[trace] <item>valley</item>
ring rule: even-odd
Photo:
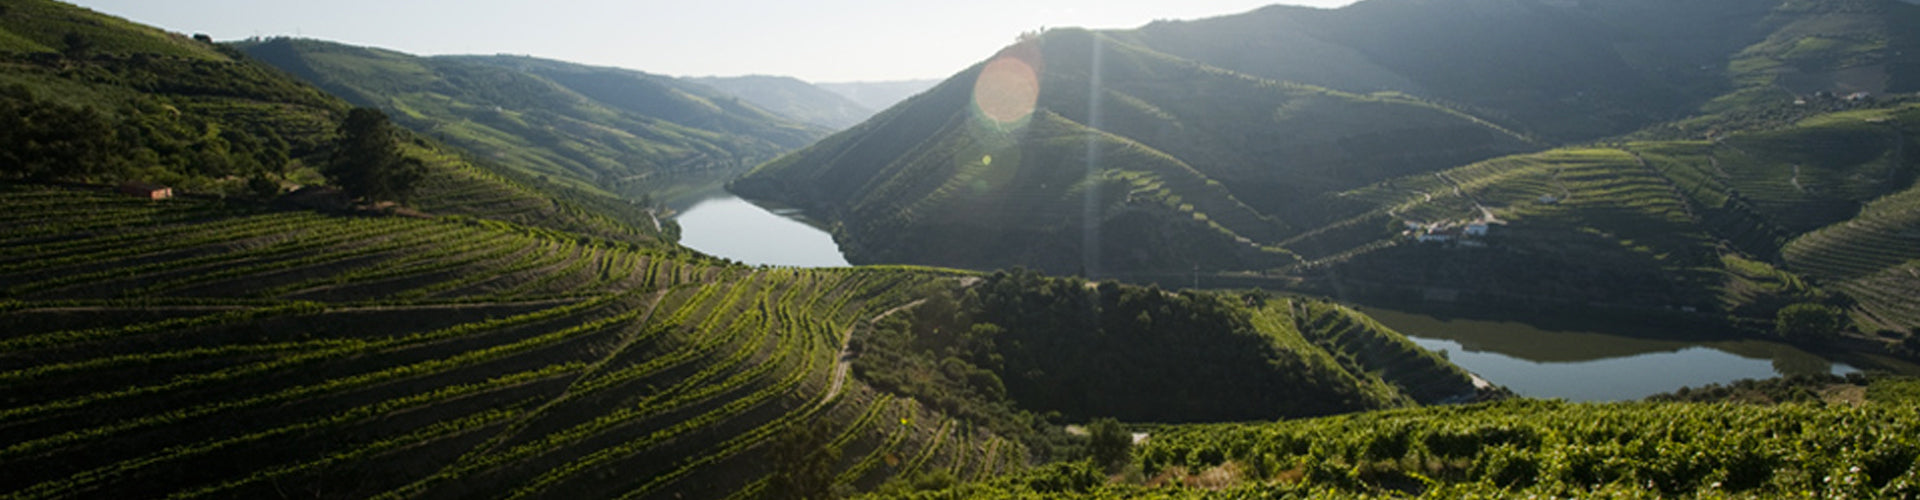
[[[226,40],[159,29],[58,0],[0,2],[0,469],[1,498],[514,498],[807,499],[846,498],[1912,498],[1920,489],[1920,161],[1920,5],[1900,0],[1363,0],[1335,8],[1285,6],[1121,28],[1034,28],[942,79],[824,83],[773,75],[685,77],[546,56],[402,50],[282,34]],[[680,23],[674,52],[732,58],[710,34],[747,38],[761,9],[741,9],[738,26],[707,26],[665,4],[621,30]],[[465,27],[479,9],[408,19],[421,31]],[[610,38],[604,14],[582,10],[575,36]],[[859,33],[852,15],[821,22],[813,37]],[[810,38],[756,50],[804,60]],[[530,42],[510,29],[485,33],[502,44]],[[830,66],[887,64],[832,55]]]
[[[1620,401],[1637,399],[1684,386],[1699,386],[1773,377],[1858,373],[1861,369],[1777,342],[1754,340],[1664,339],[1658,334],[1629,334],[1552,330],[1517,322],[1497,322],[1455,318],[1443,319],[1421,314],[1367,307],[1360,311],[1406,335],[1411,341],[1492,382],[1527,397],[1566,399],[1572,401]],[[697,250],[749,264],[807,267],[835,267],[847,265],[832,246],[831,234],[737,198],[703,199],[678,219],[683,231],[682,243]],[[1920,375],[1920,366],[1886,357],[1860,361],[1873,369]],[[746,228],[708,242],[697,233],[722,228]],[[1669,366],[1687,366],[1685,371],[1662,370]],[[1166,280],[1170,287],[1183,281],[1178,278]],[[701,209],[711,203],[725,208]]]

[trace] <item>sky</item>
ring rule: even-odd
[[[206,33],[221,41],[258,36],[299,36],[422,54],[517,54],[681,76],[784,75],[814,82],[942,79],[989,56],[1024,32],[1046,27],[1133,28],[1158,19],[1195,19],[1251,11],[1274,0],[562,0],[324,0],[67,0],[92,9],[180,33]],[[1336,7],[1355,0],[1277,0],[1296,5]]]

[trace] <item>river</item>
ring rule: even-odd
[[[1451,319],[1378,308],[1361,308],[1368,315],[1411,338],[1416,343],[1432,351],[1443,352],[1454,363],[1523,396],[1581,401],[1611,401],[1637,399],[1687,386],[1695,387],[1738,380],[1809,374],[1845,374],[1861,371],[1852,365],[1827,359],[1783,343],[1752,339],[1713,341],[1663,340],[1597,332],[1551,330],[1516,322]]]
[[[1853,364],[1832,361],[1785,344],[1758,340],[1701,341],[1661,340],[1588,331],[1562,331],[1509,322],[1451,319],[1378,308],[1362,308],[1364,312],[1409,337],[1426,349],[1443,352],[1450,360],[1492,382],[1507,387],[1524,396],[1585,401],[1631,400],[1688,386],[1785,375],[1859,372]],[[843,267],[848,265],[829,233],[808,222],[797,210],[766,208],[716,189],[677,202],[682,244],[705,253],[750,264],[808,267]],[[1894,370],[1913,373],[1920,368],[1895,362]]]
[[[803,267],[844,267],[849,265],[829,233],[807,223],[799,211],[790,209],[770,210],[722,191],[715,191],[688,203],[674,218],[681,227],[681,244],[708,254],[749,264]]]

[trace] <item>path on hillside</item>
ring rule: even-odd
[[[834,400],[840,392],[844,384],[845,379],[850,370],[851,362],[849,349],[851,338],[861,323],[857,321],[848,327],[842,337],[829,389],[821,401],[825,402]],[[922,298],[884,311],[863,321],[870,325],[892,314],[924,303],[927,299]]]
[[[1436,172],[1435,176],[1450,185],[1456,195],[1469,201],[1478,209],[1482,216],[1482,220],[1489,222],[1504,222],[1494,215],[1492,211],[1481,203],[1478,199],[1465,191],[1461,184],[1451,177],[1443,172]]]

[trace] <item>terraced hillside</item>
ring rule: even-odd
[[[1310,261],[1299,269],[1331,279],[1341,291],[1418,301],[1429,300],[1597,303],[1645,308],[1727,312],[1762,322],[1787,303],[1838,301],[1852,306],[1863,331],[1911,330],[1920,324],[1904,294],[1914,286],[1910,263],[1916,260],[1912,208],[1920,166],[1908,152],[1920,142],[1920,107],[1909,103],[1815,116],[1783,129],[1732,134],[1715,141],[1634,142],[1497,159],[1424,176],[1397,179],[1339,195],[1374,207],[1288,243]],[[1477,221],[1490,225],[1489,235],[1421,245],[1405,223],[1462,225]]]
[[[9,498],[310,496],[399,498],[490,497],[750,498],[801,491],[846,493],[873,490],[899,477],[985,479],[1074,453],[1049,405],[1032,401],[1030,380],[1006,373],[1016,401],[999,412],[972,413],[935,394],[854,367],[854,361],[882,359],[874,347],[903,318],[940,318],[936,297],[1026,296],[1051,306],[984,315],[1006,325],[972,331],[998,331],[1020,371],[1091,380],[1111,368],[1020,349],[1095,314],[1114,318],[1113,337],[1163,342],[1083,343],[1094,361],[1122,358],[1187,372],[1181,384],[1214,383],[1224,392],[1274,386],[1283,399],[1168,402],[1143,384],[1089,385],[1077,397],[1096,415],[1159,406],[1152,419],[1213,422],[1225,413],[1260,419],[1431,403],[1477,392],[1464,372],[1351,310],[1328,304],[1161,290],[1018,273],[983,276],[948,270],[891,267],[814,270],[744,267],[672,247],[633,244],[473,217],[332,215],[202,199],[145,200],[103,190],[6,185],[0,194],[0,418],[0,488]],[[1096,296],[1118,301],[1093,314],[1073,301]],[[995,377],[961,376],[964,385]]]
[[[293,494],[336,497],[723,496],[767,488],[793,474],[762,454],[799,428],[826,434],[841,458],[826,465],[835,484],[868,489],[899,473],[928,469],[971,478],[1025,466],[1022,447],[845,378],[837,354],[848,335],[877,315],[910,302],[903,290],[952,278],[935,273],[888,270],[761,270],[725,265],[676,250],[607,243],[545,230],[481,220],[335,216],[261,210],[207,201],[152,202],[90,191],[8,187],[0,195],[6,214],[1,245],[0,383],[3,484],[10,497],[224,497]]]
[[[1158,21],[1135,30],[1115,31],[1114,36],[1160,52],[1251,75],[1356,92],[1398,91],[1456,105],[1508,127],[1554,141],[1579,141],[1625,133],[1706,111],[1718,112],[1762,102],[1791,102],[1795,95],[1912,92],[1920,89],[1920,41],[1907,28],[1920,21],[1920,8],[1897,0],[1706,0],[1682,2],[1646,0],[1507,1],[1481,0],[1441,3],[1406,0],[1375,0],[1333,10],[1277,5],[1242,14],[1186,21]]]
[[[1358,187],[1383,178],[1432,170],[1534,148],[1527,140],[1473,117],[1401,95],[1360,95],[1258,79],[1171,57],[1094,32],[1062,28],[1025,41],[854,128],[758,168],[730,186],[739,194],[790,203],[838,223],[836,234],[853,262],[899,262],[986,268],[1020,265],[1059,273],[1125,271],[1263,267],[1292,260],[1275,242],[1319,221],[1326,209],[1321,193]]]
[[[1676,312],[1676,316],[1761,328],[1782,305],[1814,301],[1854,307],[1863,330],[1910,330],[1916,322],[1895,300],[1907,256],[1903,250],[1828,251],[1823,241],[1897,248],[1903,201],[1881,199],[1912,186],[1911,125],[1900,108],[1920,86],[1920,39],[1904,27],[1920,22],[1920,7],[1896,0],[1466,1],[1457,5],[1407,0],[1376,0],[1334,9],[1276,6],[1244,14],[1099,32],[1059,29],[1039,34],[846,132],[762,166],[730,186],[744,196],[774,199],[828,218],[853,262],[911,262],[985,269],[1021,265],[1061,273],[1158,281],[1212,275],[1217,282],[1294,286],[1301,276],[1314,293],[1401,301],[1479,303],[1505,300],[1562,310],[1615,307]],[[1469,230],[1477,236],[1443,251],[1406,244],[1419,239],[1454,240]],[[1547,140],[1562,141],[1563,149],[1513,157]]]

